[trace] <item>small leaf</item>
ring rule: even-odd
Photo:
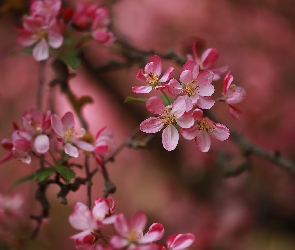
[[[33,52],[33,48],[34,48],[32,45],[31,47],[27,47],[22,50],[22,52],[25,54],[29,54],[30,56]]]
[[[68,184],[69,184],[72,179],[76,176],[76,173],[68,167],[66,166],[60,165],[56,165],[56,168],[57,170],[64,179],[67,185]]]
[[[34,175],[36,180],[38,181],[36,182],[41,182],[45,180],[52,175],[55,171],[55,169],[53,168],[44,168],[37,170]]]
[[[81,65],[81,61],[77,52],[78,51],[68,51],[68,52],[62,55],[60,59],[66,64],[74,70],[77,70]]]
[[[125,103],[132,101],[146,102],[147,100],[147,98],[140,98],[130,97],[131,96],[125,98],[127,99],[124,100],[124,104]]]
[[[163,102],[165,106],[169,105],[173,103],[173,99],[170,97],[166,96],[162,96],[160,97]]]
[[[22,178],[18,179],[19,180],[15,181],[9,189],[9,191],[14,188],[14,187],[30,180],[34,179],[35,174],[33,174],[35,173],[31,174]]]

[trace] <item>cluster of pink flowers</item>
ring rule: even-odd
[[[36,109],[31,109],[24,112],[23,119],[23,128],[21,128],[16,124],[14,124],[14,130],[10,138],[2,139],[2,146],[9,151],[7,155],[3,157],[0,161],[2,163],[13,157],[26,163],[30,164],[32,157],[37,157],[48,152],[53,153],[64,152],[69,157],[73,157],[75,158],[79,156],[79,149],[89,152],[93,154],[98,164],[102,164],[102,157],[107,155],[113,151],[115,147],[112,132],[106,129],[105,127],[99,130],[95,138],[87,142],[84,139],[85,131],[83,127],[79,133],[75,128],[75,122],[73,113],[68,112],[61,118],[55,114],[51,114],[49,110],[45,114]],[[61,148],[64,150],[59,150]]]
[[[138,80],[147,84],[144,86],[135,86],[131,88],[134,93],[149,93],[153,90],[157,90],[162,92],[168,103],[166,106],[160,97],[156,96],[152,96],[147,100],[146,105],[147,110],[156,115],[145,120],[140,125],[141,132],[150,133],[155,133],[163,130],[162,137],[163,146],[166,150],[170,151],[175,149],[179,140],[179,130],[185,139],[192,140],[194,138],[201,152],[206,152],[210,149],[211,141],[210,136],[218,140],[223,141],[227,139],[230,134],[229,130],[225,125],[214,122],[207,117],[204,117],[202,109],[211,109],[216,102],[212,97],[215,90],[212,82],[219,79],[221,74],[227,71],[227,66],[215,69],[211,69],[217,62],[219,55],[218,50],[211,48],[205,51],[200,58],[197,56],[195,46],[193,46],[193,55],[188,56],[189,60],[183,65],[179,80],[173,78],[169,82],[169,79],[174,69],[170,67],[161,78],[162,69],[162,65],[160,57],[156,55],[151,58],[144,68],[139,70],[137,76]],[[241,87],[231,84],[233,80],[233,76],[228,73],[224,79],[222,96],[217,100],[226,102],[230,108],[230,112],[235,118],[239,118],[241,111],[232,105],[240,102],[245,98],[246,94],[245,90]],[[173,103],[165,92],[166,91],[174,98]]]
[[[142,212],[136,212],[128,222],[123,214],[113,215],[115,204],[114,199],[110,197],[106,198],[99,198],[95,200],[95,204],[92,210],[89,210],[87,206],[81,202],[77,202],[72,213],[69,217],[70,224],[77,230],[81,230],[83,231],[70,237],[75,241],[76,249],[89,250],[109,250],[118,249],[141,250],[179,250],[186,249],[193,243],[195,238],[193,234],[189,233],[185,234],[174,234],[168,237],[165,244],[155,243],[162,239],[165,231],[163,225],[159,223],[153,223],[145,234],[143,233],[147,222],[147,216]],[[102,230],[105,226],[112,224],[117,234],[112,236],[108,239],[102,232]]]
[[[110,22],[107,9],[98,7],[97,5],[91,5],[86,3],[80,4],[74,9],[67,9],[63,11],[61,0],[33,0],[30,7],[30,14],[24,17],[22,26],[17,28],[21,32],[18,37],[18,42],[24,47],[33,47],[32,54],[36,61],[42,61],[48,59],[51,51],[62,47],[65,36],[70,35],[73,33],[65,29],[74,29],[83,33],[82,36],[88,35],[100,43],[106,45],[111,45],[115,40],[113,34],[106,29]],[[74,36],[70,39],[74,41]]]

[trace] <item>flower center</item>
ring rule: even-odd
[[[199,126],[199,130],[209,132],[213,132],[215,128],[214,124],[212,122],[205,118],[201,118],[201,119],[197,121],[197,125]]]
[[[165,125],[176,124],[176,122],[174,114],[171,113],[172,108],[171,110],[171,108],[166,108],[166,109],[162,115],[161,116],[162,120],[163,118],[163,122]]]
[[[47,28],[42,28],[42,29],[35,34],[34,33],[34,38],[38,39],[39,40],[40,40],[46,37],[47,35]]]
[[[133,229],[129,231],[126,237],[130,243],[136,243],[139,238],[140,238],[141,233],[142,232],[134,229]]]
[[[72,139],[72,138],[76,137],[77,133],[75,129],[76,128],[72,128],[70,129],[66,129],[64,133],[64,140],[67,141],[71,141]]]
[[[148,74],[144,74],[144,76],[145,76],[148,83],[153,87],[155,87],[159,85],[159,76],[155,75],[151,72]]]
[[[198,80],[194,79],[193,80],[192,82],[185,85],[184,90],[189,97],[192,96],[194,96],[196,94],[196,90],[198,90],[200,88],[199,85],[196,84],[196,81]]]

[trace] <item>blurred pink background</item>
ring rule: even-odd
[[[222,143],[214,140],[210,153],[201,153],[193,142],[181,139],[176,151],[168,152],[162,148],[160,136],[156,136],[151,149],[145,151],[124,149],[114,162],[107,165],[112,180],[117,185],[116,200],[116,213],[124,212],[128,217],[140,209],[148,215],[149,223],[160,222],[164,224],[166,231],[165,237],[173,233],[192,233],[197,237],[191,249],[208,250],[295,250],[295,176],[262,159],[252,156],[251,169],[236,177],[224,178],[216,162],[216,152],[231,152],[235,162],[241,161],[240,151],[231,140]],[[154,49],[163,53],[170,49],[182,54],[183,43],[193,36],[201,38],[206,42],[205,48],[214,47],[220,52],[219,67],[228,64],[234,77],[234,83],[244,87],[248,97],[237,107],[243,111],[242,121],[238,121],[231,117],[226,106],[219,103],[215,104],[213,111],[219,121],[246,135],[252,142],[272,152],[277,151],[295,161],[295,120],[293,116],[295,105],[294,97],[295,43],[295,2],[291,0],[277,1],[273,0],[247,1],[218,0],[214,1],[198,0],[120,0],[112,7],[113,23],[116,32],[134,46],[144,50]],[[125,97],[133,95],[130,87],[141,84],[134,78],[141,65],[135,65],[129,68],[100,74],[98,79],[84,66],[75,72],[77,76],[69,82],[77,96],[92,95],[94,103],[86,106],[83,112],[90,125],[90,130],[93,134],[104,125],[113,130],[117,144],[123,142],[142,120],[150,116],[143,103],[124,103]],[[36,94],[39,77],[39,66],[31,56],[15,53],[22,49],[16,42],[17,33],[12,26],[21,23],[21,14],[10,10],[0,15],[0,138],[6,138],[12,130],[11,122],[15,121],[21,124],[23,111],[36,106]],[[68,195],[68,206],[61,205],[56,197],[57,187],[51,186],[48,192],[52,208],[49,219],[42,229],[37,239],[28,243],[28,249],[74,249],[74,245],[68,236],[78,233],[67,222],[76,200],[86,203],[86,188]],[[37,170],[38,162],[27,165],[13,159],[0,166],[0,193],[5,194],[21,193],[25,200],[25,214],[39,213],[40,206],[34,199],[36,184],[32,181],[18,186],[8,193],[8,189],[14,181]],[[102,66],[112,59],[121,60],[118,46],[114,45],[109,49],[92,42],[85,52],[85,57],[93,67]],[[54,103],[57,114],[62,115],[71,109],[64,95],[55,87]],[[104,186],[102,177],[98,174],[94,177],[93,200],[102,194]],[[180,68],[171,62],[165,60],[164,69],[172,65],[177,67],[172,77],[179,78]],[[53,73],[48,62],[45,76],[47,84],[52,78]],[[43,106],[48,108],[48,85],[45,89]],[[217,97],[221,91],[221,81],[215,83]],[[0,148],[0,158],[7,152]],[[74,5],[74,1],[66,1],[67,5]],[[83,177],[84,171],[76,171]]]

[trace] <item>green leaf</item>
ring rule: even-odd
[[[147,100],[147,98],[140,98],[130,97],[131,96],[125,98],[127,99],[124,100],[124,104],[125,103],[132,101],[146,102]]]
[[[81,61],[79,57],[79,53],[77,51],[73,50],[67,52],[61,56],[61,60],[70,67],[74,70],[77,70],[81,65]]]
[[[27,47],[22,50],[23,53],[26,54],[30,54],[30,56],[33,52],[33,50],[34,46],[30,46],[32,47]]]
[[[55,171],[55,169],[53,168],[44,168],[37,170],[34,175],[36,180],[38,181],[36,182],[41,182],[45,180],[52,175]]]
[[[31,174],[20,179],[19,179],[13,183],[11,187],[10,186],[9,191],[11,190],[16,186],[23,183],[28,181],[34,179],[35,174],[33,174],[35,173]]]
[[[173,103],[173,99],[170,97],[164,95],[160,97],[163,102],[165,106],[169,105]]]
[[[64,179],[67,185],[68,184],[69,184],[72,179],[76,176],[76,173],[68,167],[66,166],[60,165],[56,165],[56,168],[57,170],[61,175]]]

